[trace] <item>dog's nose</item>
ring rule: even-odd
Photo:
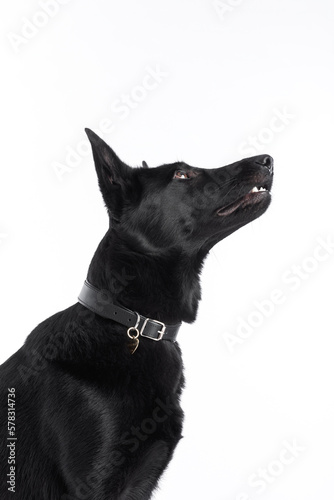
[[[268,168],[269,172],[272,173],[273,171],[273,162],[274,164],[273,158],[269,155],[260,155],[255,158],[255,163]]]

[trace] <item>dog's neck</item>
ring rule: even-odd
[[[89,268],[87,277],[89,282],[102,290],[108,290],[112,295],[115,302],[141,314],[164,322],[168,324],[173,324],[183,321],[191,323],[195,320],[199,301],[201,295],[199,277],[203,259],[196,255],[188,255],[179,249],[169,249],[163,252],[145,254],[137,251],[114,231],[110,228],[97,248]]]

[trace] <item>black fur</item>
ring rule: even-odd
[[[138,350],[132,356],[127,348],[128,338],[124,326],[94,314],[78,303],[40,323],[27,338],[24,345],[0,367],[1,429],[0,499],[33,500],[87,499],[92,500],[149,500],[181,437],[183,415],[179,401],[184,382],[180,349],[177,343],[140,338]],[[220,169],[199,169],[179,162],[149,169],[144,161],[143,166],[133,169],[124,164],[106,144],[91,131],[87,130],[92,147],[99,184],[109,215],[110,227],[97,249],[88,270],[88,280],[94,285],[111,293],[115,301],[143,315],[171,324],[195,321],[200,295],[199,277],[204,258],[215,244],[242,226],[264,213],[269,205],[272,180],[272,158],[264,155],[246,159]],[[7,398],[8,388],[16,388],[16,433],[15,494],[8,491],[8,465]],[[265,186],[268,192],[247,194],[253,186]]]

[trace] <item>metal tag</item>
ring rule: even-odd
[[[133,353],[137,350],[139,343],[139,339],[134,337],[133,337],[131,341],[131,342],[128,343],[128,347],[131,354],[135,354]]]

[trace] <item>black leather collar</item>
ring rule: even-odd
[[[146,337],[156,341],[165,340],[175,342],[181,323],[173,325],[166,325],[159,321],[142,316],[137,313],[119,305],[115,305],[112,301],[110,293],[106,290],[100,290],[85,280],[83,287],[78,297],[78,301],[84,306],[99,315],[106,318],[111,319],[131,329],[137,329],[142,337]]]

